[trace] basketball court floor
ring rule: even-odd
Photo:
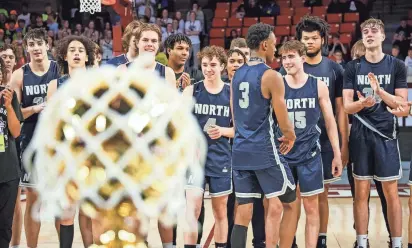
[[[351,248],[355,239],[355,232],[353,228],[353,207],[348,185],[346,178],[346,169],[342,180],[334,184],[330,193],[330,214],[327,243],[329,248]],[[376,191],[372,189],[372,197],[370,203],[370,213],[369,234],[370,244],[372,248],[376,247],[381,248],[387,247],[388,236],[381,210],[381,205],[379,200],[376,196]],[[409,162],[403,164],[403,177],[399,184],[403,215],[403,245],[407,244],[408,226],[409,211],[408,206],[409,189],[406,185],[409,174]],[[58,237],[52,220],[45,220],[42,224],[40,234],[38,247],[45,248],[53,248],[58,247]],[[201,243],[208,247],[214,247],[214,243],[211,232],[214,222],[210,199],[206,196],[205,202],[206,208],[206,213],[203,238]],[[157,223],[154,219],[151,224],[148,240],[151,247],[158,248],[162,247],[159,235],[157,229]],[[297,233],[298,246],[304,248],[304,232],[305,216],[302,206],[302,214]],[[83,247],[77,221],[75,222],[75,238],[73,248],[79,248]],[[180,228],[178,230],[178,247],[183,248],[183,234]],[[248,236],[248,247],[252,247],[251,241],[253,237],[252,231],[250,226]],[[25,247],[25,237],[23,231],[22,236],[21,247]],[[184,212],[182,212],[178,222],[184,221]],[[23,212],[25,207],[25,202],[23,202]]]

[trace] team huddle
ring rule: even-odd
[[[278,52],[282,59],[280,74],[268,66],[275,59],[276,39],[271,26],[261,23],[250,26],[246,39],[236,39],[228,52],[217,46],[204,47],[197,57],[202,70],[185,71],[185,65],[192,45],[190,39],[182,34],[172,34],[164,43],[169,66],[156,62],[155,57],[158,52],[162,36],[159,26],[132,21],[124,31],[123,42],[125,53],[110,60],[108,64],[125,71],[139,54],[151,54],[154,62],[147,68],[155,71],[184,95],[195,99],[194,114],[207,139],[208,148],[204,182],[199,188],[193,175],[188,175],[186,191],[186,218],[187,226],[184,230],[184,248],[201,247],[202,228],[205,216],[203,196],[207,183],[215,222],[214,239],[216,248],[234,247],[239,248],[250,247],[247,243],[248,226],[252,222],[254,247],[283,248],[297,247],[295,235],[300,216],[301,201],[306,215],[305,248],[325,248],[329,215],[328,198],[329,183],[339,180],[345,165],[351,171],[354,205],[354,227],[356,231],[355,247],[369,248],[368,236],[370,180],[374,179],[381,188],[381,198],[390,239],[389,247],[402,248],[402,214],[397,182],[402,176],[397,136],[397,116],[407,116],[411,109],[407,99],[406,71],[402,62],[382,52],[382,43],[385,37],[384,24],[378,19],[370,19],[361,24],[362,38],[354,47],[357,58],[348,64],[346,69],[322,55],[321,51],[328,39],[328,23],[317,17],[305,16],[297,26],[296,40],[285,42]],[[6,46],[0,49],[1,69],[8,71],[7,86],[0,94],[5,97],[9,113],[15,113],[16,121],[23,123],[17,148],[23,153],[32,139],[39,115],[47,107],[46,103],[77,69],[99,66],[98,46],[86,37],[70,36],[59,42],[56,62],[47,58],[47,37],[43,29],[32,29],[24,36],[24,44],[32,61],[12,73],[14,53],[12,48]],[[41,223],[32,217],[37,196],[34,179],[25,171],[21,178],[21,186],[26,187],[26,208],[24,218],[27,247],[37,248]],[[56,220],[56,228],[59,234],[60,248],[73,247],[75,210],[68,210],[70,218]],[[99,241],[97,225],[80,211],[79,223],[84,246],[88,247]],[[177,228],[158,224],[163,247],[168,248],[176,247]],[[13,237],[20,239],[22,216],[18,199],[14,213],[14,220],[9,218],[10,231],[13,223]],[[16,138],[18,133],[10,128],[9,140]],[[412,247],[411,229],[408,248]],[[348,114],[352,117],[350,129]],[[227,79],[223,76],[226,69]]]

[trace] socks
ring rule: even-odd
[[[367,243],[368,235],[357,235],[357,241],[358,247],[356,248],[365,248],[367,247]]]
[[[196,247],[197,248],[202,248],[201,244],[197,244]]]
[[[215,242],[215,247],[218,248],[226,248],[227,244],[228,243],[219,243]]]
[[[170,243],[162,243],[162,247],[165,248],[173,248],[173,243],[172,242]]]
[[[231,239],[231,241],[232,247],[241,248],[246,248],[247,234],[248,227],[243,226],[235,224],[233,228]]]
[[[196,248],[196,245],[184,245],[184,248]]]
[[[317,244],[317,248],[322,248],[326,247],[327,242],[326,238],[327,239],[326,233],[319,233],[318,241]]]
[[[74,233],[74,225],[67,225],[69,226],[64,225],[60,225],[60,240],[59,238],[60,244],[60,248],[72,248]]]
[[[392,248],[401,248],[402,246],[402,237],[392,237]]]
[[[19,248],[19,245],[14,246],[10,247],[11,248]]]

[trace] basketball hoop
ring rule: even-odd
[[[93,14],[96,12],[101,12],[101,0],[80,0],[80,12],[90,12],[88,13]]]

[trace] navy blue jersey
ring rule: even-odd
[[[109,60],[108,60],[106,64],[115,66],[117,67],[123,64],[125,64],[129,63],[129,61],[126,54],[123,54],[119,55]]]
[[[57,79],[57,88],[61,87],[66,81],[70,78],[69,75],[65,74],[67,75],[64,75]]]
[[[196,101],[194,112],[199,124],[203,130],[208,142],[208,148],[207,159],[205,169],[205,176],[220,177],[231,177],[231,154],[229,138],[223,136],[218,139],[212,140],[207,134],[207,130],[211,125],[215,125],[227,128],[231,126],[230,95],[230,87],[228,84],[224,84],[224,86],[220,93],[215,94],[209,93],[205,87],[204,82],[201,81],[193,85],[193,96]]]
[[[388,93],[394,95],[395,93],[395,89],[402,88],[407,88],[406,75],[406,69],[403,62],[390,55],[385,55],[383,59],[377,63],[371,63],[366,60],[364,56],[359,59],[351,61],[347,65],[344,75],[344,89],[354,89],[354,101],[358,100],[356,92],[357,91],[361,92],[365,97],[373,95],[373,91],[370,85],[368,75],[370,72],[374,73],[377,78],[381,88],[385,90]],[[387,111],[387,106],[377,95],[375,97],[377,103],[372,107],[363,109],[354,115],[352,122],[352,130],[357,127],[363,125],[382,136],[386,138],[393,139],[397,137],[398,126],[397,125],[397,119],[394,115]]]
[[[158,62],[156,62],[155,71],[157,71],[162,78],[165,78],[165,72],[166,66]],[[126,66],[129,67],[132,63],[133,62],[130,62],[126,63]]]
[[[342,97],[343,85],[343,69],[340,65],[326,57],[323,56],[321,61],[319,64],[313,65],[304,62],[304,72],[313,76],[319,79],[325,83],[328,87],[329,91],[329,95],[334,115],[336,115],[336,98]],[[328,137],[324,120],[321,114],[319,122],[319,126],[322,132],[320,138],[320,142],[322,151],[332,151],[332,147]],[[286,75],[286,72],[282,66],[280,72],[282,75]]]
[[[304,164],[312,160],[320,151],[319,139],[321,131],[318,125],[319,119],[321,115],[321,110],[319,105],[318,88],[318,80],[310,75],[307,81],[302,87],[296,89],[289,86],[285,78],[285,99],[288,110],[289,118],[293,124],[296,136],[296,140],[294,146],[290,152],[284,156],[289,165],[299,165]],[[282,136],[279,128],[278,137]]]
[[[264,63],[253,65],[244,64],[237,70],[232,80],[233,106],[234,115],[235,135],[232,148],[232,161],[233,169],[238,170],[256,170],[268,168],[276,165],[280,163],[279,157],[277,152],[278,142],[275,138],[275,131],[277,127],[277,120],[271,104],[271,99],[267,99],[262,95],[261,88],[261,79],[265,71],[272,69]]]

